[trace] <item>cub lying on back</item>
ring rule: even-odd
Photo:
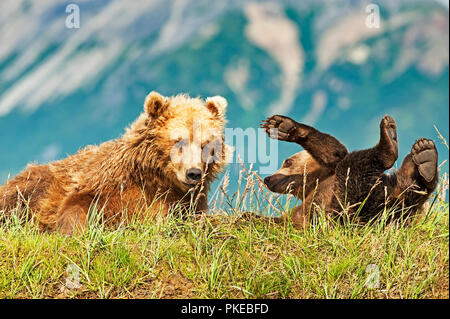
[[[68,158],[45,165],[30,165],[21,173],[0,187],[0,219],[8,216],[11,210],[28,206],[43,230],[58,230],[64,233],[70,233],[76,228],[85,229],[89,209],[94,204],[101,209],[105,220],[116,222],[140,212],[151,214],[158,212],[166,213],[178,203],[183,208],[188,208],[193,202],[196,212],[207,211],[207,193],[210,185],[225,164],[226,148],[224,140],[225,110],[228,102],[223,98],[218,96],[202,100],[182,95],[171,97],[165,97],[153,91],[145,98],[144,111],[119,139],[107,142],[97,146],[88,146]]]
[[[409,154],[405,157],[399,169],[392,174],[384,174],[385,171],[393,166],[398,157],[398,144],[395,121],[387,114],[382,120],[380,126],[380,140],[375,147],[368,149],[349,153],[345,146],[335,138],[306,125],[297,122],[287,117],[276,115],[267,119],[261,125],[272,138],[299,144],[305,149],[285,160],[278,171],[264,180],[267,187],[276,193],[290,193],[304,202],[293,210],[292,223],[298,227],[303,227],[309,223],[316,210],[323,209],[328,213],[337,215],[347,208],[350,215],[353,215],[362,207],[358,214],[359,220],[366,222],[381,213],[386,205],[387,210],[395,206],[396,215],[406,211],[410,213],[418,210],[425,202],[436,188],[438,181],[438,153],[432,140],[421,138],[414,143]],[[279,217],[275,221],[282,221],[285,217]]]

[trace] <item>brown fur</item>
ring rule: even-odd
[[[305,149],[286,160],[278,171],[265,179],[265,183],[270,190],[279,193],[290,193],[303,201],[301,205],[295,208],[292,215],[292,223],[298,227],[305,227],[319,209],[338,217],[344,211],[362,221],[366,222],[379,215],[384,209],[393,209],[395,218],[405,212],[409,214],[420,209],[435,189],[438,181],[437,151],[432,140],[421,138],[413,146],[410,153],[404,159],[400,169],[392,174],[384,174],[385,171],[393,166],[398,156],[398,145],[395,120],[388,116],[384,117],[380,125],[380,141],[375,147],[365,150],[349,153],[343,144],[333,137],[306,125],[297,122],[287,117],[276,115],[263,122],[262,126],[272,138],[297,143]],[[281,223],[287,216],[274,219]]]
[[[144,104],[144,111],[120,138],[97,146],[88,146],[77,153],[64,159],[44,165],[31,165],[0,188],[0,216],[8,216],[12,209],[28,207],[42,229],[51,230],[57,229],[65,233],[70,233],[76,228],[85,229],[89,210],[95,205],[102,213],[104,220],[116,223],[141,212],[146,216],[161,212],[164,216],[175,206],[186,208],[194,203],[195,212],[207,211],[207,194],[210,184],[224,166],[227,149],[223,135],[227,102],[223,97],[209,98],[205,101],[183,95],[164,97],[153,91],[147,97]],[[191,180],[186,173],[189,168],[196,168],[201,174],[201,179]],[[183,156],[179,162],[172,161],[172,153],[175,149],[175,154]],[[194,156],[205,151],[216,158]],[[215,141],[219,146],[214,148],[209,145]]]

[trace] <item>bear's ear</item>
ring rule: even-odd
[[[165,112],[168,106],[168,102],[166,98],[160,94],[154,91],[151,91],[147,96],[145,100],[144,107],[144,109],[149,116],[153,118],[157,118],[158,117]]]
[[[220,96],[213,96],[215,97],[210,97],[206,99],[206,106],[210,111],[210,112],[219,117],[223,117],[225,113],[226,108],[228,104],[227,100],[224,98]]]

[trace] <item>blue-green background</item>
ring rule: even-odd
[[[322,108],[308,124],[335,135],[352,150],[369,147],[378,141],[378,122],[386,112],[395,117],[398,124],[401,158],[408,152],[415,139],[421,136],[432,138],[437,141],[441,162],[448,158],[448,149],[439,142],[434,126],[448,139],[449,129],[448,1],[379,1],[382,28],[373,34],[361,27],[359,19],[365,18],[367,1],[279,1],[275,2],[225,1],[28,1],[2,0],[0,8],[0,181],[19,172],[27,163],[35,161],[41,163],[64,157],[83,146],[115,138],[140,114],[145,96],[152,89],[169,96],[183,91],[193,96],[223,95],[230,102],[227,114],[229,127],[256,128],[261,120],[271,113],[271,107],[280,97],[287,83],[282,81],[285,70],[273,55],[270,48],[259,46],[248,34],[250,6],[256,7],[269,17],[274,16],[298,35],[289,45],[301,51],[300,70],[296,76],[298,83],[284,113],[300,121],[310,112],[318,95],[326,98]],[[65,7],[71,2],[79,5],[82,23],[79,29],[67,29]],[[298,146],[281,143],[279,151],[280,160],[299,150]],[[240,69],[245,79],[234,86],[227,74]],[[328,52],[334,57],[328,63],[321,65],[320,56]],[[229,167],[234,182],[237,176],[238,164]],[[338,42],[337,46],[330,45],[330,38]],[[354,37],[347,41],[346,34],[351,33]],[[441,171],[448,171],[448,165],[444,164]]]

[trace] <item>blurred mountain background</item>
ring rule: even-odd
[[[196,96],[222,95],[229,100],[228,127],[256,128],[264,117],[277,113],[287,115],[336,136],[351,150],[370,147],[378,141],[379,122],[384,114],[391,114],[397,121],[400,146],[400,160],[408,153],[415,139],[422,136],[434,139],[438,145],[441,162],[448,158],[448,149],[440,143],[434,124],[447,139],[449,135],[449,1],[377,1],[381,17],[379,29],[366,27],[368,1],[303,0],[267,2],[177,0],[121,1],[1,0],[0,5],[0,182],[17,173],[29,162],[43,163],[64,157],[89,144],[96,144],[118,137],[139,114],[146,94],[153,89],[167,96],[183,92]],[[80,7],[81,23],[79,29],[68,29],[65,24],[67,16],[65,9],[70,2]],[[298,146],[280,142],[279,161],[299,150]],[[230,165],[231,176],[236,179],[239,164]],[[441,169],[448,172],[448,163]]]

